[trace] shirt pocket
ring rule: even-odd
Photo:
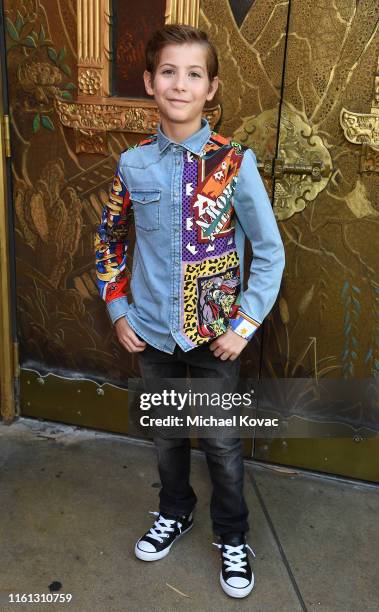
[[[158,230],[160,225],[160,209],[161,189],[154,188],[156,189],[130,189],[130,196],[133,204],[135,223],[136,227],[148,231]]]

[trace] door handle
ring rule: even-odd
[[[329,176],[330,168],[325,166],[321,160],[316,160],[308,164],[302,162],[286,163],[282,158],[269,158],[261,162],[257,163],[258,168],[262,170],[265,176],[273,176],[277,178],[282,178],[286,174],[309,175],[313,181],[320,181],[323,176]]]

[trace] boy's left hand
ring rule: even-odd
[[[221,335],[215,340],[210,344],[210,350],[213,351],[214,356],[219,358],[224,361],[228,359],[233,360],[237,359],[237,358],[249,342],[243,338],[230,329],[228,329],[225,333]]]

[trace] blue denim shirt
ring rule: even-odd
[[[203,118],[201,128],[181,143],[175,143],[166,136],[159,125],[156,133],[121,153],[109,198],[103,209],[102,219],[95,236],[96,265],[99,293],[106,304],[112,323],[124,316],[137,334],[149,344],[168,353],[173,353],[176,344],[187,351],[222,334],[229,328],[249,341],[272,307],[277,297],[285,263],[284,248],[268,196],[256,165],[256,158],[252,150],[211,131],[208,121]],[[244,247],[246,238],[250,240],[253,254],[247,288],[243,291]],[[136,236],[132,272],[128,268],[128,244],[127,237],[130,220],[134,216]],[[133,302],[129,303],[126,295],[130,278]]]

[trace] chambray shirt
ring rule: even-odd
[[[113,323],[124,315],[134,331],[149,344],[172,355],[177,343],[185,352],[197,345],[183,333],[183,279],[181,274],[184,252],[194,260],[206,245],[197,246],[191,239],[184,236],[184,231],[192,232],[193,224],[183,213],[186,198],[191,196],[195,187],[188,177],[191,170],[191,163],[201,158],[214,135],[207,120],[203,118],[201,128],[181,143],[176,143],[166,136],[159,125],[155,137],[146,145],[132,147],[121,154],[115,176],[112,216],[104,206],[102,222],[97,231],[96,240],[97,271],[99,291],[106,304],[109,315]],[[234,248],[238,254],[240,289],[237,309],[227,327],[249,340],[271,309],[277,297],[285,263],[284,248],[270,201],[256,165],[256,158],[251,149],[245,149],[236,179],[232,202],[235,211]],[[124,276],[128,263],[127,242],[117,243],[110,254],[106,228],[116,223],[126,209],[121,207],[126,195],[134,211],[136,235],[130,286],[133,298],[132,304],[118,291],[117,280]],[[250,240],[253,254],[247,288],[243,292],[244,250],[246,238]],[[223,287],[226,297],[232,285],[229,275],[219,279],[216,274],[216,287]],[[106,256],[109,264],[113,256],[112,274],[106,266]],[[216,241],[205,250],[215,249]],[[212,295],[216,301],[219,294],[214,290]],[[113,297],[109,289],[117,290]]]

